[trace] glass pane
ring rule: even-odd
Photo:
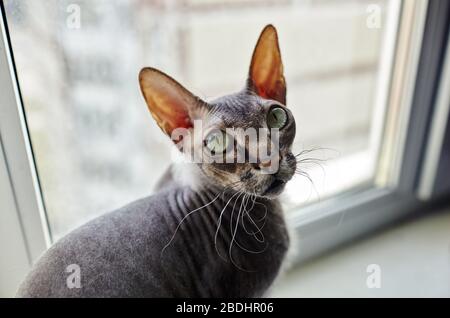
[[[5,4],[21,89],[50,225],[54,237],[59,237],[87,220],[152,192],[153,186],[168,165],[170,157],[170,143],[150,117],[138,87],[137,75],[142,66],[153,66],[168,73],[198,95],[206,99],[241,89],[244,84],[253,48],[264,25],[271,22],[278,28],[288,87],[288,106],[295,114],[298,127],[295,148],[303,161],[299,167],[311,177],[299,175],[290,183],[282,201],[290,208],[340,193],[372,181],[376,172],[377,154],[384,110],[379,96],[389,83],[381,72],[383,63],[387,58],[385,42],[389,35],[388,18],[391,8],[385,0],[360,1],[296,0],[274,1],[261,0],[109,1],[66,1],[6,0]]]

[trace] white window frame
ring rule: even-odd
[[[8,257],[8,264],[1,264],[6,268],[0,268],[1,275],[0,288],[0,296],[11,295],[13,285],[18,283],[18,276],[8,274],[15,269],[20,269],[21,273],[29,268],[42,252],[50,246],[50,234],[43,203],[26,123],[10,48],[7,30],[4,19],[0,19],[0,150],[0,176],[2,177],[0,186],[0,210],[2,214],[1,220],[6,222],[0,223],[0,249],[3,261]],[[13,238],[18,241],[12,242]]]
[[[414,190],[403,191],[401,184],[404,177],[403,165],[408,164],[403,157],[405,152],[404,145],[409,132],[409,121],[420,58],[420,52],[426,20],[428,1],[401,1],[400,19],[390,21],[393,25],[387,27],[398,30],[395,41],[396,45],[394,52],[389,52],[393,39],[388,37],[384,46],[387,51],[383,53],[391,60],[393,67],[390,71],[390,92],[379,91],[378,101],[384,101],[387,107],[394,102],[400,109],[400,117],[385,118],[384,139],[381,149],[377,149],[380,158],[379,166],[390,167],[385,172],[377,176],[373,183],[346,193],[303,208],[301,213],[293,215],[293,221],[299,238],[301,251],[298,255],[299,262],[305,261],[358,236],[366,234],[380,227],[414,212],[421,204]],[[386,80],[389,67],[383,66],[384,73],[379,75],[381,80]]]

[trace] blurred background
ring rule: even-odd
[[[295,114],[298,128],[295,150],[317,149],[313,156],[327,161],[322,163],[327,169],[311,164],[303,167],[311,176],[313,183],[301,176],[292,182],[284,201],[288,208],[293,208],[357,186],[372,178],[377,157],[372,142],[375,127],[376,97],[381,84],[378,80],[388,8],[385,1],[269,0],[102,1],[62,1],[5,0],[13,49],[34,151],[52,235],[57,238],[91,218],[152,192],[153,186],[170,162],[170,143],[150,117],[138,87],[137,74],[143,66],[153,66],[171,75],[196,94],[208,99],[243,89],[253,49],[260,32],[266,24],[273,23],[278,30],[288,86],[288,105]],[[377,14],[373,26],[367,26],[368,14]],[[79,12],[79,26],[76,19]]]

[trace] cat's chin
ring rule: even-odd
[[[261,195],[261,197],[269,200],[274,200],[276,199],[281,195],[282,191],[280,193],[267,195]]]
[[[270,199],[274,199],[278,197],[283,191],[284,190],[286,185],[286,181],[280,179],[276,179],[271,182],[260,196]]]

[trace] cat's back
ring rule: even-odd
[[[119,209],[99,217],[89,222],[65,236],[53,245],[38,261],[20,287],[17,295],[23,297],[138,297],[165,296],[163,286],[148,286],[150,281],[153,285],[164,284],[158,279],[161,275],[159,266],[151,266],[159,261],[161,249],[170,238],[170,232],[167,228],[167,207],[181,189],[172,189],[138,200]],[[153,290],[158,295],[151,295]]]
[[[288,239],[279,203],[274,202],[256,203],[246,223],[249,228],[244,227],[244,214],[238,214],[244,210],[243,199],[230,202],[227,197],[223,200],[216,194],[193,191],[187,187],[170,187],[154,195],[134,202],[124,207],[93,220],[70,233],[57,242],[41,257],[19,289],[18,296],[26,297],[239,297],[260,296],[272,282],[277,274],[288,245]],[[251,223],[262,221],[257,233],[252,231]]]

